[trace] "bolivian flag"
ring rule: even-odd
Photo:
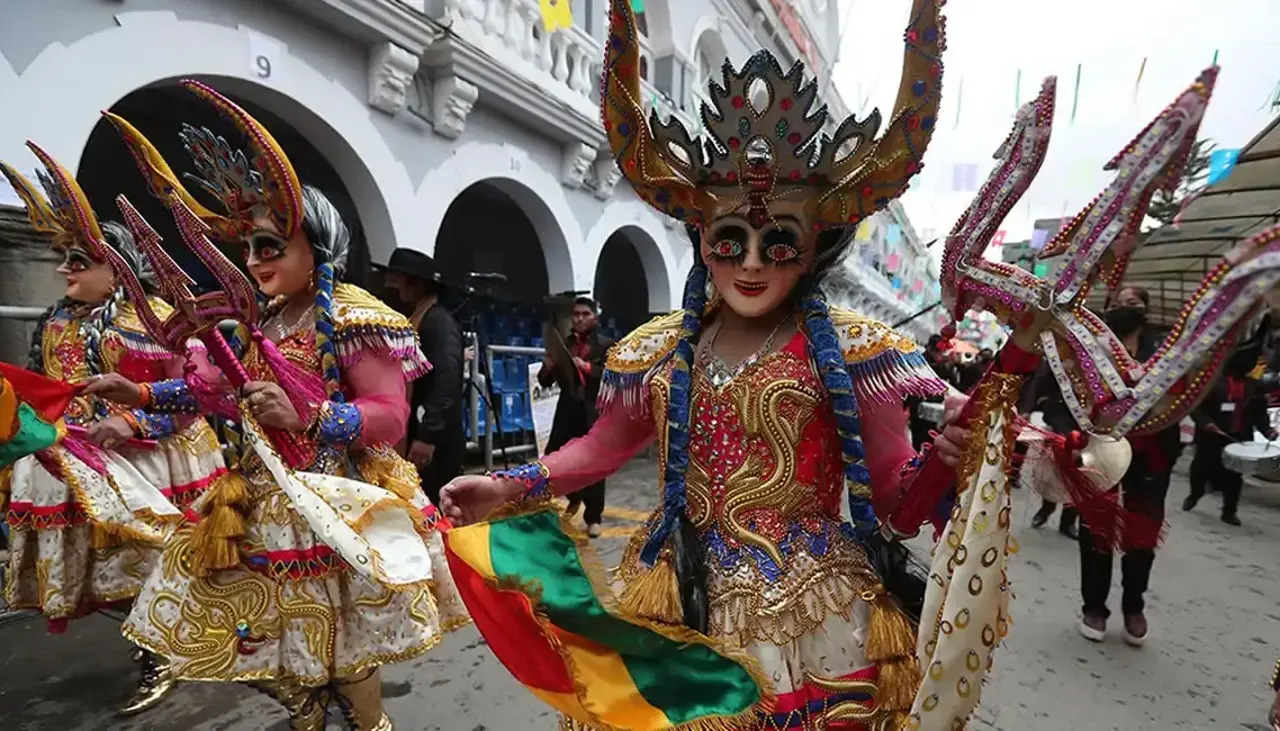
[[[768,711],[772,703],[757,681],[758,666],[747,655],[716,648],[711,639],[681,627],[671,627],[625,616],[614,606],[611,592],[584,544],[569,535],[558,512],[548,507],[451,530],[446,534],[447,556],[453,577],[473,619],[491,649],[516,679],[547,704],[577,722],[602,730],[650,731],[660,729],[729,729],[754,726],[757,710]]]
[[[48,378],[0,361],[0,469],[7,467],[22,457],[53,445],[65,435],[65,427],[60,419],[77,391],[74,385]]]

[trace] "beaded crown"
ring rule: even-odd
[[[86,195],[72,174],[47,152],[29,140],[27,146],[41,162],[42,169],[35,170],[39,188],[12,166],[0,161],[0,169],[25,205],[30,223],[36,231],[50,235],[52,245],[82,250],[93,261],[112,264],[119,275],[119,265],[125,267],[144,282],[150,283],[154,276],[149,260],[136,246],[130,232],[118,224],[99,221]],[[107,252],[112,248],[105,231],[110,231],[119,261],[113,261]]]
[[[888,205],[923,167],[922,159],[935,127],[942,77],[941,53],[945,48],[945,23],[939,9],[945,0],[913,0],[904,42],[904,66],[895,109],[882,137],[875,137],[882,121],[878,110],[860,120],[850,115],[830,136],[822,131],[830,115],[825,105],[817,106],[817,82],[804,80],[804,65],[798,62],[785,72],[771,52],[759,51],[737,70],[726,60],[721,81],[709,83],[710,103],[700,107],[706,135],[694,139],[676,117],[662,123],[654,111],[646,123],[640,91],[638,32],[630,0],[611,0],[611,25],[602,78],[601,109],[610,146],[621,171],[642,198],[662,213],[699,226],[747,204],[752,224],[759,226],[770,218],[769,202],[782,199],[803,200],[816,229],[854,224]]]
[[[152,143],[126,120],[110,112],[103,113],[122,135],[154,195],[166,201],[177,197],[212,230],[217,238],[235,243],[257,228],[255,217],[264,216],[272,222],[282,237],[287,239],[298,231],[303,219],[302,187],[290,162],[282,149],[265,127],[239,106],[202,82],[188,79],[178,83],[215,107],[223,117],[241,131],[248,143],[248,155],[208,129],[184,125],[181,135],[185,148],[192,157],[200,176],[186,175],[220,203],[226,214],[219,214],[204,207],[189,193]]]

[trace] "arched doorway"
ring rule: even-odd
[[[181,243],[170,212],[156,199],[151,196],[124,142],[110,123],[103,119],[94,126],[82,155],[77,177],[99,216],[106,219],[119,219],[116,197],[123,193],[165,240],[167,250],[204,285],[213,286],[213,282]],[[241,134],[208,104],[173,83],[161,83],[133,91],[113,105],[110,110],[128,120],[157,147],[167,162],[181,175],[195,169],[178,136],[183,123],[205,127],[226,138],[233,148],[249,149]],[[353,235],[345,280],[377,289],[369,274],[369,246],[356,205],[344,180],[308,137],[275,114],[257,104],[241,98],[216,81],[209,82],[242,107],[264,125],[285,151],[300,180],[321,189],[339,210]],[[187,189],[217,212],[218,206],[188,181]],[[234,261],[239,261],[239,252],[228,252]]]
[[[605,242],[597,261],[592,294],[599,304],[602,312],[602,321],[611,336],[617,337],[642,324],[654,314],[668,311],[670,299],[668,275],[658,245],[645,230],[637,226],[627,225],[613,232]]]
[[[550,292],[547,263],[537,228],[509,189],[517,184],[508,181],[490,180],[476,183],[463,190],[449,206],[437,234],[434,252],[437,268],[446,281],[455,285],[472,284],[483,290],[486,280],[469,280],[470,274],[501,274],[506,280],[492,287],[495,297],[513,304],[538,305]]]

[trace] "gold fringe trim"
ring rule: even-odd
[[[195,576],[204,577],[211,571],[233,568],[240,563],[239,543],[246,533],[246,516],[250,497],[248,480],[238,471],[231,470],[221,475],[208,490],[208,495],[201,507],[201,518],[192,531],[191,542],[191,565]]]
[[[619,600],[619,607],[625,612],[654,621],[669,624],[680,624],[683,620],[683,612],[676,573],[668,560],[660,559],[653,568],[642,572],[625,585]]]
[[[364,450],[357,462],[357,469],[363,481],[386,489],[405,501],[412,501],[420,484],[420,477],[415,466],[396,453],[387,445],[377,445]]]
[[[163,547],[163,539],[155,536],[150,536],[135,529],[122,524],[97,522],[90,523],[90,547],[95,550],[105,550],[117,547],[127,543],[136,543],[156,547]]]
[[[896,601],[881,588],[872,596],[864,595],[871,609],[867,641],[863,650],[867,659],[877,663],[879,670],[877,709],[894,712],[910,710],[922,681],[922,674],[915,654],[916,630]]]

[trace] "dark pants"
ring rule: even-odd
[[[1195,452],[1190,469],[1189,479],[1191,487],[1190,498],[1198,501],[1205,493],[1206,487],[1211,486],[1221,493],[1223,500],[1222,515],[1227,517],[1236,515],[1243,482],[1242,475],[1223,466],[1222,459],[1223,449],[1232,442],[1229,438],[1205,431],[1197,431],[1195,438]]]
[[[1070,506],[1065,506],[1062,510],[1059,523],[1060,529],[1066,530],[1071,525],[1076,522],[1078,515],[1078,510]],[[1046,520],[1050,517],[1058,507],[1057,503],[1047,500],[1042,500],[1042,504],[1037,513],[1044,516]]]
[[[545,450],[546,454],[553,453],[574,439],[584,435],[590,430],[591,420],[586,414],[586,408],[574,408],[575,404],[565,402],[566,397],[562,391],[561,401],[558,405],[552,430]],[[601,523],[605,504],[605,481],[602,480],[568,495],[571,508],[575,509],[578,504],[585,504],[584,520],[588,525]]]
[[[1078,543],[1080,555],[1083,612],[1107,617],[1110,613],[1107,603],[1112,581],[1113,557],[1108,549],[1095,547],[1087,523],[1081,520]],[[1171,471],[1150,473],[1135,454],[1135,461],[1122,479],[1123,501],[1126,511],[1145,516],[1158,523],[1164,523],[1164,504],[1170,482]],[[1123,595],[1121,607],[1125,615],[1142,613],[1145,606],[1144,595],[1147,590],[1155,553],[1154,548],[1131,549],[1125,551],[1121,561]]]
[[[584,515],[584,522],[589,525],[602,523],[603,514],[605,505],[605,481],[600,481],[568,495],[572,510],[580,503],[585,506]]]

